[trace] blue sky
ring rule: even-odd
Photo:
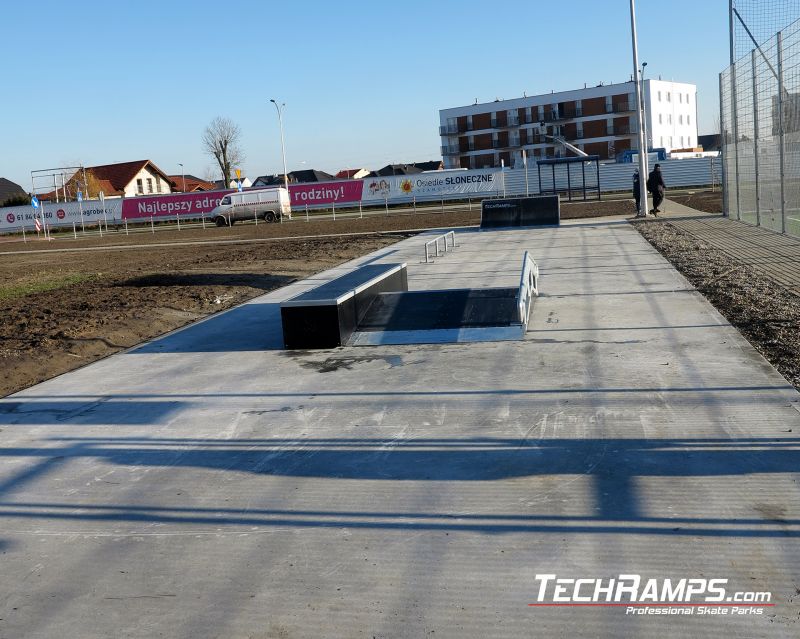
[[[179,163],[200,177],[215,163],[202,152],[200,139],[205,126],[217,115],[231,118],[241,127],[246,158],[242,172],[249,176],[282,171],[278,125],[272,96],[286,103],[284,122],[288,169],[316,168],[332,172],[350,165],[377,168],[391,162],[413,162],[439,158],[438,109],[531,94],[627,80],[632,73],[628,0],[508,0],[498,3],[463,0],[384,2],[374,3],[241,1],[234,3],[169,1],[69,2],[46,0],[31,4],[15,2],[4,5],[0,52],[3,74],[0,174],[30,189],[30,170],[79,163],[90,165],[149,158],[168,173],[180,173]],[[718,73],[728,64],[727,3],[723,0],[637,0],[640,59],[648,62],[648,76],[697,83],[700,133],[714,132],[718,115]]]

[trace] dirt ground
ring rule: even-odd
[[[722,191],[718,190],[716,191],[705,191],[697,192],[685,195],[681,194],[672,195],[667,192],[667,197],[671,200],[700,211],[711,213],[723,213]]]
[[[664,255],[787,380],[800,390],[800,297],[749,269],[739,268],[739,263],[733,258],[672,225],[668,221],[648,220],[635,223],[636,228],[658,251]]]

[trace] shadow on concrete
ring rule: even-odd
[[[715,537],[800,537],[800,519],[787,518],[785,508],[769,490],[754,496],[753,516],[744,518],[650,516],[653,501],[679,504],[696,501],[704,478],[723,478],[734,483],[737,477],[791,475],[800,467],[800,438],[555,439],[493,438],[426,438],[407,440],[356,438],[251,439],[231,440],[147,437],[50,438],[54,448],[8,447],[0,450],[0,457],[38,459],[36,463],[0,484],[0,496],[75,461],[91,459],[127,467],[213,470],[228,473],[250,473],[264,478],[281,477],[379,481],[481,482],[536,477],[567,481],[582,475],[592,484],[594,506],[587,515],[437,513],[376,511],[207,508],[138,504],[98,504],[0,501],[0,520],[9,518],[254,526],[425,529],[503,533],[531,532],[696,535]],[[669,482],[669,492],[659,495],[650,490],[644,498],[637,488],[640,478],[692,478],[692,482]]]
[[[279,303],[259,302],[249,302],[213,316],[128,351],[124,354],[131,355],[162,353],[194,353],[239,352],[275,350],[283,349],[283,337]]]

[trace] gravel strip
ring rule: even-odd
[[[742,335],[796,388],[800,391],[800,297],[766,277],[748,268],[745,264],[666,221],[658,220],[632,222],[639,232],[687,278]]]

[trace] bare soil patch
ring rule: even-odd
[[[766,277],[746,268],[734,258],[672,225],[668,221],[649,220],[633,222],[638,231],[689,280],[715,307],[787,380],[800,390],[800,297]]]
[[[683,195],[673,195],[667,194],[667,197],[671,200],[697,210],[710,213],[723,213],[723,200],[721,191],[704,191]]]

